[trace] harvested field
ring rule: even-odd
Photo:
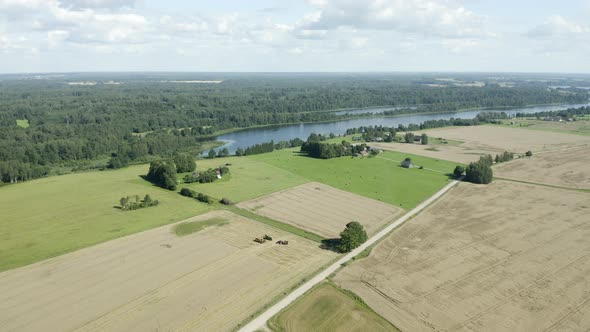
[[[192,234],[180,237],[173,234],[173,224],[128,236],[21,268],[0,273],[0,326],[6,331],[167,331],[171,330],[224,331],[235,329],[236,325],[331,260],[336,254],[318,248],[318,244],[225,211],[217,211],[193,218],[187,221],[225,219],[227,224],[208,227]],[[289,242],[287,247],[269,242],[259,245],[251,240],[266,233]]]
[[[487,151],[490,153],[495,154],[506,150],[512,152],[523,153],[529,150],[536,152],[580,145],[590,144],[590,136],[585,136],[551,132],[543,132],[531,130],[524,130],[516,128],[510,128],[499,126],[486,125],[482,126],[450,127],[428,130],[427,132],[429,136],[463,141],[462,147],[470,149]]]
[[[523,158],[494,166],[494,172],[496,176],[506,178],[524,181],[581,189],[590,189],[590,147],[583,147],[558,151],[554,151],[535,155],[531,158]]]
[[[371,143],[371,146],[385,150],[393,151],[397,151],[409,153],[427,157],[446,160],[466,164],[470,162],[476,161],[483,155],[489,154],[491,152],[478,149],[470,148],[459,146],[433,145],[410,144],[396,143]]]
[[[374,200],[343,191],[318,183],[312,182],[239,204],[238,206],[269,218],[284,222],[328,238],[336,238],[349,221],[357,221],[362,224],[369,235],[373,234],[390,221],[402,213],[402,209]]]
[[[330,283],[322,283],[270,320],[269,325],[272,330],[281,331],[356,331],[360,332],[369,331],[395,332],[399,331],[386,320],[378,315],[364,304],[354,299]]]
[[[589,328],[590,304],[590,243],[587,239],[590,235],[590,194],[505,181],[496,181],[490,185],[482,186],[462,183],[414,219],[405,224],[373,249],[368,257],[347,266],[336,275],[335,281],[342,286],[353,291],[378,313],[403,331],[459,330],[482,331],[534,331],[560,329],[584,330]]]

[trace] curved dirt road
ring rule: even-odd
[[[460,182],[457,180],[453,180],[443,188],[428,199],[388,226],[370,238],[360,246],[344,256],[324,270],[315,276],[257,317],[238,331],[245,332],[252,332],[257,330],[263,328],[268,320],[316,285],[340,268],[342,264],[347,262],[367,248],[383,238],[394,229],[404,223],[411,217],[420,212],[434,201],[440,197],[457,184]]]

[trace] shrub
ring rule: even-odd
[[[457,165],[454,170],[453,173],[457,178],[461,177],[465,171],[464,167],[459,165]]]
[[[233,202],[226,198],[222,198],[220,201],[221,204],[226,205],[233,205]]]
[[[528,151],[524,154],[528,157],[532,157],[533,154],[532,151],[528,150],[530,151]]]

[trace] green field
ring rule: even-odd
[[[364,303],[329,283],[322,283],[303,296],[277,315],[270,319],[268,324],[273,331],[395,331],[400,331],[391,324],[372,310]]]
[[[286,149],[264,154],[247,157],[258,161],[275,166],[310,181],[321,182],[334,187],[401,207],[408,210],[414,207],[432,195],[447,183],[448,178],[447,174],[452,172],[457,163],[403,153],[386,151],[374,158],[358,158],[344,157],[325,160],[306,157],[297,153],[298,149]],[[429,169],[406,169],[399,166],[399,162],[407,157],[411,157],[415,164],[424,166]]]
[[[183,236],[198,232],[208,227],[217,226],[222,226],[228,223],[226,219],[220,218],[213,218],[203,221],[185,222],[175,225],[174,230],[175,234],[179,236]]]
[[[198,183],[188,184],[182,184],[178,187],[186,187],[206,194],[219,199],[224,197],[229,199],[233,202],[237,203],[258,197],[308,182],[309,180],[267,163],[262,162],[250,157],[231,157],[224,158],[197,160],[197,171],[200,171],[221,166],[227,163],[232,165],[228,166],[230,173],[229,178],[224,178],[215,182],[202,184]]]
[[[138,165],[119,170],[81,173],[50,177],[7,186],[0,188],[0,271],[21,266],[112,239],[185,219],[213,209],[223,208],[220,204],[207,205],[152,185],[139,177],[147,173],[149,165]],[[294,148],[260,155],[196,161],[198,170],[229,164],[231,174],[216,182],[204,184],[179,185],[179,189],[185,186],[218,199],[225,197],[236,203],[312,181],[321,182],[331,186],[408,209],[412,208],[442,187],[448,180],[446,174],[453,170],[455,163],[394,152],[385,152],[374,158],[352,158],[346,157],[327,160],[314,159],[299,155]],[[120,197],[147,194],[161,202],[158,206],[132,211],[121,211],[117,207]],[[290,226],[262,218],[263,222],[317,241],[322,238]],[[412,157],[415,164],[423,165],[425,169],[406,169],[399,167],[399,161],[408,156]]]
[[[209,210],[209,206],[181,196],[177,193],[157,188],[139,177],[148,171],[148,165],[138,165],[115,171],[93,172],[51,177],[2,187],[0,193],[0,271],[28,264],[81,248],[140,231],[182,220]],[[135,195],[143,196],[147,194],[161,202],[158,206],[132,211],[122,211],[116,208],[121,197]]]
[[[28,128],[30,125],[28,120],[26,119],[18,119],[20,120],[16,120],[17,127],[18,126],[24,128]]]

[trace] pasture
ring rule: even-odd
[[[313,289],[270,320],[268,324],[273,331],[359,331],[388,331],[393,332],[398,330],[386,320],[381,317],[363,303],[329,283],[322,283]]]
[[[155,329],[165,331],[230,331],[247,318],[284,293],[334,258],[337,254],[317,248],[319,244],[225,211],[215,211],[184,221],[190,223],[224,219],[225,224],[207,227],[189,235],[176,236],[173,225],[164,226],[121,238],[21,268],[0,273],[0,291],[3,299],[0,305],[0,325],[4,330],[37,331],[150,331]],[[278,245],[273,242],[255,243],[252,239],[268,233],[277,239],[288,240],[289,246]]]
[[[409,210],[433,194],[447,183],[448,179],[447,174],[452,172],[456,164],[451,162],[424,157],[405,153],[386,151],[374,158],[356,158],[346,157],[323,160],[311,158],[298,153],[298,149],[286,149],[269,153],[251,156],[249,158],[280,168],[306,180],[323,183],[332,187],[377,200]],[[398,163],[409,156],[418,165],[423,165],[426,169],[403,169]]]
[[[92,172],[50,177],[2,187],[0,193],[0,271],[28,264],[133,233],[178,221],[208,211],[210,207],[181,196],[177,193],[156,187],[139,177],[147,173],[149,165],[140,165],[114,171]],[[116,208],[121,197],[147,194],[161,202],[158,206],[132,211],[122,211]]]
[[[362,224],[369,235],[373,234],[405,210],[381,202],[356,195],[318,183],[309,183],[275,193],[242,203],[237,206],[260,215],[292,225],[327,238],[337,238],[348,222],[357,221]]]
[[[590,206],[588,193],[497,180],[485,186],[462,183],[409,222],[402,226],[377,245],[369,256],[347,266],[336,275],[335,282],[359,295],[371,308],[402,330],[413,331],[447,330],[482,331],[577,330],[585,328],[590,311],[588,300],[590,296],[590,244],[587,240],[590,235],[588,220]]]
[[[572,188],[579,189],[590,189],[590,147],[580,147],[576,148],[547,152],[545,153],[536,154],[531,158],[523,158],[494,166],[494,172],[496,176],[505,178]]]
[[[229,158],[221,158],[197,160],[197,170],[201,171],[229,164],[230,173],[228,177],[211,183],[204,183],[182,184],[178,187],[186,187],[206,194],[219,199],[225,197],[236,203],[262,196],[277,191],[305,183],[307,180],[301,177],[277,167],[257,160],[249,157],[231,157]]]

